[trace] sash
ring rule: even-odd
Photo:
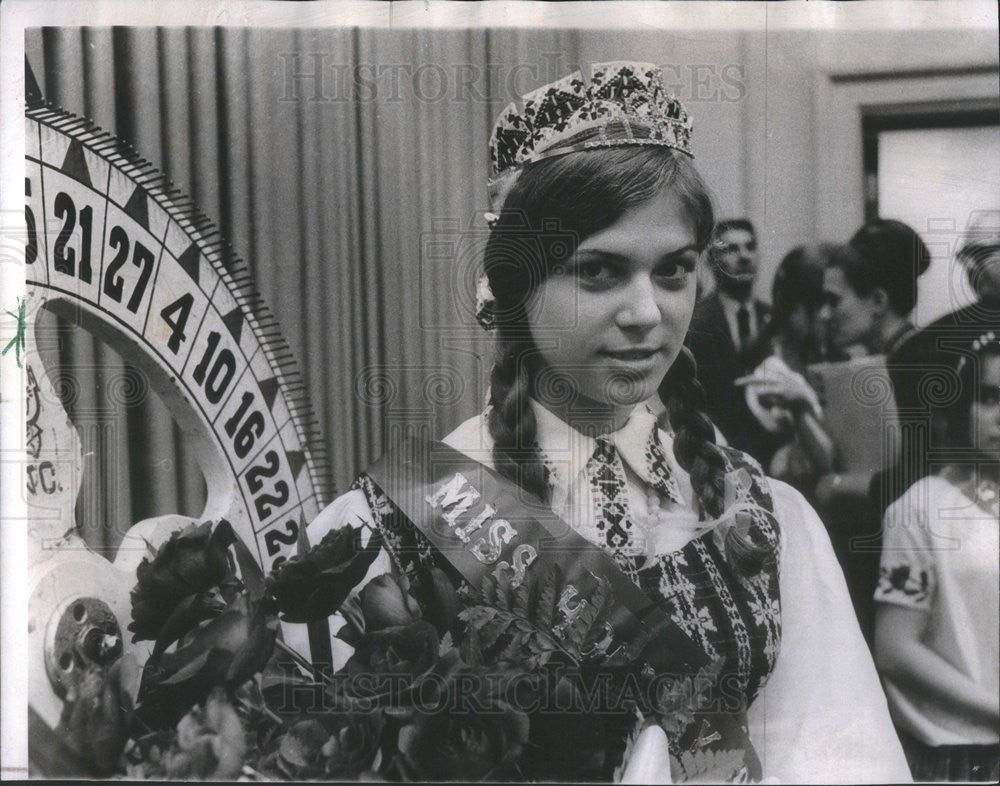
[[[566,578],[559,606],[566,625],[583,610],[581,598],[587,598],[601,580],[607,582],[614,596],[601,648],[608,664],[622,664],[635,661],[642,672],[688,679],[711,668],[709,656],[664,611],[625,574],[605,551],[584,539],[539,498],[474,459],[442,443],[408,437],[367,470],[369,476],[437,550],[473,587],[480,587],[485,576],[506,573],[515,587],[530,574],[543,574],[557,564]],[[711,761],[713,752],[741,751],[734,767],[731,757],[719,757],[717,763],[729,768],[727,778],[742,769],[753,778],[760,778],[760,764],[745,731],[745,709],[735,712],[696,712],[679,739],[682,769],[685,755]]]

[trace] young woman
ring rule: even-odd
[[[824,274],[824,304],[819,316],[827,325],[829,340],[834,349],[851,356],[880,353],[890,357],[915,330],[908,319],[917,302],[919,276],[926,272],[930,259],[930,252],[918,234],[908,225],[894,219],[875,219],[859,228],[848,245],[840,248],[832,256]]]
[[[957,362],[959,381],[956,400],[945,410],[948,441],[956,451],[955,461],[916,483],[886,511],[880,577],[876,594],[875,657],[885,683],[891,711],[915,780],[996,781],[1000,774],[1000,657],[998,651],[1000,608],[1000,554],[998,486],[1000,482],[1000,342],[997,331],[980,336]]]
[[[491,143],[493,216],[484,262],[489,291],[480,318],[497,336],[488,408],[445,437],[436,454],[463,469],[442,484],[425,461],[387,459],[327,508],[308,528],[312,543],[332,529],[361,520],[383,546],[369,576],[392,570],[414,577],[440,566],[456,584],[473,583],[476,570],[512,570],[521,554],[520,577],[550,559],[570,574],[603,574],[616,589],[604,653],[618,652],[619,628],[639,618],[648,641],[641,658],[647,679],[682,662],[708,681],[706,700],[711,717],[680,710],[662,723],[674,761],[712,755],[718,745],[742,745],[740,774],[794,781],[898,780],[908,775],[875,672],[853,616],[847,592],[822,525],[802,496],[784,484],[769,481],[750,457],[716,445],[692,358],[683,345],[695,300],[696,270],[711,235],[714,217],[706,186],[692,164],[689,121],[680,103],[665,94],[658,68],[640,63],[594,64],[590,80],[576,73],[525,98],[523,108],[508,106],[498,121]],[[580,609],[571,590],[562,605],[556,632]],[[610,777],[609,769],[580,774],[567,763],[556,779]],[[498,539],[476,538],[487,520],[491,531]],[[546,537],[535,537],[543,519]]]
[[[746,385],[746,398],[750,410],[769,431],[785,435],[787,441],[775,453],[768,469],[772,477],[785,480],[811,498],[818,478],[833,470],[835,445],[823,426],[818,396],[803,376],[808,364],[822,361],[825,356],[825,338],[817,316],[823,300],[823,276],[827,261],[835,247],[822,243],[816,246],[800,246],[787,253],[778,266],[772,287],[772,315],[771,324],[773,352],[751,375],[737,380],[737,384]]]
[[[832,350],[850,357],[853,365],[845,370],[855,382],[865,378],[888,390],[916,384],[914,368],[897,363],[896,352],[915,331],[909,319],[918,297],[918,278],[929,265],[930,253],[918,234],[910,226],[893,219],[875,219],[860,227],[848,243],[834,250],[824,271],[823,289],[824,303],[820,312]],[[855,406],[855,416],[878,415],[879,423],[866,422],[864,428],[841,428],[833,434],[841,467],[818,478],[814,496],[818,511],[827,526],[846,577],[862,631],[870,644],[873,636],[874,612],[873,594],[878,574],[882,512],[881,499],[890,496],[894,499],[913,482],[912,468],[922,463],[924,450],[914,438],[914,429],[900,414],[891,395],[880,411]],[[844,461],[845,455],[869,454],[864,460]]]

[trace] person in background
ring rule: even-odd
[[[772,286],[772,332],[775,355],[783,360],[792,370],[802,373],[807,365],[825,360],[827,356],[827,341],[824,326],[819,319],[819,312],[823,304],[823,280],[828,261],[838,246],[829,242],[813,245],[799,246],[788,252],[779,264]]]
[[[715,281],[715,291],[700,301],[695,308],[687,343],[698,365],[698,375],[705,389],[707,412],[728,444],[746,452],[767,466],[774,452],[783,440],[767,431],[749,412],[742,389],[734,384],[736,379],[752,372],[770,353],[770,310],[766,304],[754,298],[753,289],[758,270],[757,237],[752,223],[744,217],[718,221],[708,255]]]
[[[941,412],[947,446],[955,453],[940,471],[916,481],[886,512],[880,574],[876,591],[875,660],[883,678],[892,713],[915,780],[996,781],[1000,775],[1000,660],[998,645],[1000,638],[1000,558],[998,486],[1000,477],[1000,327],[975,338],[963,352],[950,354],[960,384],[956,400]]]
[[[953,355],[949,346],[975,337],[1000,325],[1000,210],[983,210],[973,212],[955,260],[963,266],[970,286],[976,297],[975,302],[941,317],[920,331],[911,334],[899,344],[889,368],[900,416],[909,422],[904,425],[902,453],[906,458],[905,475],[888,479],[896,482],[873,484],[872,502],[880,519],[887,507],[910,485],[929,471],[930,462],[941,441],[943,424],[935,424],[933,416],[941,401],[939,392],[947,396],[950,385],[940,383],[946,378]],[[927,435],[920,446],[909,447],[921,428]]]
[[[833,252],[823,276],[824,305],[819,312],[832,347],[850,355],[883,355],[888,369],[897,364],[896,352],[916,332],[909,318],[918,298],[918,278],[928,267],[931,254],[918,234],[910,226],[893,219],[877,219],[862,226],[846,245]],[[905,462],[886,455],[881,469],[832,473],[821,477],[816,487],[816,506],[830,533],[834,548],[845,574],[863,633],[872,643],[874,612],[872,594],[877,579],[881,518],[870,501],[878,483],[899,483],[906,474]],[[900,440],[900,457],[913,451],[905,438]],[[852,435],[838,435],[838,439],[850,439]]]
[[[785,255],[776,272],[772,287],[771,325],[773,353],[756,368],[752,375],[736,380],[736,384],[744,386],[747,405],[757,420],[770,432],[782,436],[786,442],[774,453],[769,469],[771,475],[791,483],[813,502],[817,479],[833,470],[834,446],[822,423],[822,412],[817,395],[803,375],[807,365],[824,360],[826,338],[818,314],[823,302],[823,279],[827,261],[836,247],[831,244],[797,247]]]
[[[908,319],[916,303],[918,291],[917,279],[929,265],[930,253],[923,241],[912,228],[900,221],[889,219],[877,219],[862,226],[855,234],[848,245],[834,253],[824,275],[824,303],[820,316],[828,327],[830,341],[837,348],[853,356],[878,353],[890,357],[916,330]]]

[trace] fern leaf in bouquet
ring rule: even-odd
[[[744,766],[745,751],[740,749],[704,749],[693,752],[687,751],[681,753],[678,763],[680,772],[685,782],[706,783],[714,783],[733,780],[735,774],[739,773]]]
[[[502,666],[521,666],[529,670],[543,666],[557,653],[562,653],[569,661],[578,664],[587,660],[593,648],[593,643],[603,636],[603,622],[606,618],[611,597],[611,586],[603,579],[595,577],[596,585],[590,592],[582,596],[566,584],[562,569],[556,563],[546,571],[513,587],[508,574],[503,571],[498,578],[491,574],[484,577],[480,591],[466,596],[467,607],[458,615],[475,637],[485,663]]]
[[[544,629],[550,629],[554,621],[558,606],[559,592],[563,582],[562,571],[557,563],[539,580],[534,615],[538,625]]]
[[[458,615],[467,627],[466,636],[474,638],[481,659],[485,664],[500,666],[514,665],[530,670],[546,664],[553,654],[564,649],[552,634],[545,609],[531,603],[532,595],[531,585],[526,582],[512,588],[508,576],[503,573],[499,579],[491,575],[484,576],[480,593],[467,595],[467,605]],[[561,583],[561,575],[550,577],[544,576],[535,583]],[[551,571],[558,574],[558,566]]]

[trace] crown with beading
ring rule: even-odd
[[[980,335],[971,342],[971,349],[973,353],[978,353],[991,344],[998,344],[998,332],[990,330]],[[964,354],[959,358],[957,365],[957,370],[960,374],[968,363],[968,356]]]
[[[659,146],[674,149],[694,158],[690,148],[692,123],[679,100],[665,91],[660,68],[654,64],[617,61],[592,65],[589,85],[578,71],[522,97],[523,109],[512,103],[500,114],[491,136],[490,149],[491,160],[489,186],[491,205],[499,209],[523,165],[552,157],[589,149],[625,146]]]

